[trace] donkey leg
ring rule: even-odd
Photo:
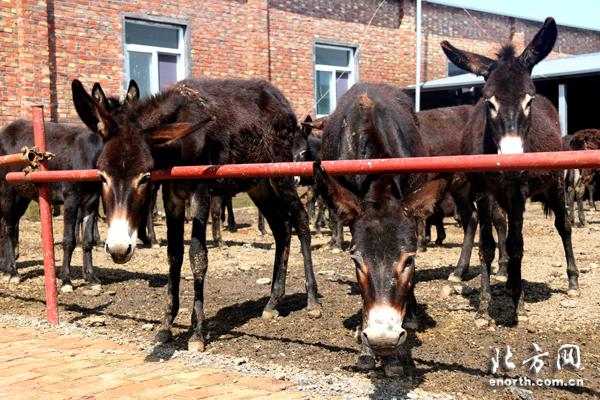
[[[188,342],[188,349],[191,351],[204,351],[205,345],[205,339],[202,331],[204,318],[204,285],[205,277],[208,266],[208,252],[206,244],[206,230],[209,212],[215,206],[205,186],[199,188],[193,195],[191,202],[191,212],[193,220],[192,227],[192,234],[189,252],[190,263],[194,279],[194,297],[192,317],[192,329],[193,333]],[[215,220],[213,215],[213,225]],[[220,203],[218,209],[220,212]]]
[[[465,277],[469,268],[473,245],[478,222],[478,217],[477,212],[472,202],[469,198],[469,185],[452,192],[459,213],[464,233],[460,256],[455,269],[450,275],[448,280],[456,282],[462,281]]]
[[[278,196],[283,199],[289,212],[292,225],[295,230],[301,245],[301,250],[303,255],[305,279],[305,286],[307,294],[307,308],[309,317],[318,318],[322,315],[321,308],[318,300],[317,285],[313,269],[311,249],[311,236],[308,216],[298,197],[293,179],[287,178],[276,179],[277,191]]]
[[[62,244],[63,252],[63,260],[62,267],[58,275],[62,282],[62,286],[61,291],[66,292],[71,292],[73,288],[71,280],[71,272],[70,270],[72,255],[76,245],[75,231],[78,227],[77,221],[78,215],[82,215],[82,211],[80,211],[80,195],[77,189],[73,190],[72,187],[70,192],[64,194],[63,232],[63,240]]]
[[[95,274],[93,266],[92,255],[92,250],[94,246],[94,229],[96,225],[98,209],[99,195],[92,199],[86,204],[82,205],[81,209],[83,214],[83,239],[82,243],[83,255],[83,277],[86,282],[93,285],[100,285],[100,281]]]
[[[265,220],[264,216],[260,210],[259,208],[258,213],[258,228],[260,232],[260,234],[264,236],[265,234],[266,236],[267,232],[265,228]]]
[[[228,231],[233,233],[237,231],[237,228],[232,203],[232,196],[226,196],[225,199],[224,199],[227,211],[227,222],[228,228],[227,226]]]
[[[25,213],[31,201],[27,198],[17,197],[15,204],[15,215],[14,217],[16,222],[14,228],[14,233],[12,239],[13,249],[15,257],[15,260],[18,260],[20,254],[19,245],[19,236],[20,220]]]
[[[210,211],[212,226],[212,236],[216,247],[223,247],[223,241],[221,231],[221,212],[222,204],[223,200],[221,196],[211,196],[210,201]]]
[[[502,280],[506,278],[507,274],[508,260],[508,256],[506,246],[506,239],[508,226],[507,225],[507,218],[506,213],[498,206],[493,207],[493,212],[492,217],[494,226],[496,230],[498,239],[499,259],[499,268],[496,277]]]
[[[167,230],[167,250],[169,266],[168,293],[166,306],[160,328],[156,336],[156,341],[160,343],[165,343],[172,340],[172,325],[179,309],[179,293],[181,269],[183,260],[184,246],[183,241],[185,214],[185,200],[177,196],[170,187],[171,184],[163,184],[163,195],[165,207]]]
[[[490,194],[484,194],[477,202],[477,207],[479,211],[480,234],[479,255],[481,266],[481,281],[480,304],[477,313],[477,319],[491,320],[490,311],[490,305],[492,298],[490,282],[491,265],[494,259],[496,247],[492,233],[492,228],[493,224],[492,219],[492,200]]]
[[[585,194],[585,186],[579,179],[575,187],[575,197],[577,202],[578,214],[578,218],[580,226],[585,226],[586,222],[584,210],[583,198]]]
[[[521,191],[520,185],[515,185],[513,188],[509,206],[507,211],[508,217],[508,231],[506,243],[509,258],[508,265],[508,274],[506,286],[507,293],[511,295],[515,309],[514,316],[514,322],[517,323],[527,319],[523,305],[524,299],[522,287],[521,266],[523,254],[523,236],[522,232],[523,224],[523,216],[525,209],[525,198]],[[563,214],[564,212],[564,203],[563,205]]]
[[[550,206],[555,216],[555,226],[558,231],[562,241],[567,263],[568,286],[569,286],[568,294],[571,296],[579,296],[579,286],[578,282],[579,272],[575,260],[572,244],[572,240],[571,235],[572,229],[567,217],[565,209],[564,198],[560,195],[563,190],[560,183],[551,189],[548,195]]]
[[[265,181],[248,193],[267,221],[274,237],[276,246],[271,288],[271,293],[270,298],[263,311],[262,317],[268,320],[279,315],[277,308],[281,301],[285,293],[285,284],[290,247],[291,237],[291,230],[289,222],[282,214],[285,211],[281,209],[280,201],[277,197],[268,183]]]

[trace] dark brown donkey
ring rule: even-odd
[[[83,279],[92,285],[101,283],[94,273],[92,261],[93,229],[97,214],[100,191],[100,184],[93,182],[59,182],[50,185],[53,204],[64,204],[63,257],[63,263],[58,275],[62,282],[62,292],[69,292],[73,290],[70,270],[72,254],[76,245],[75,234],[78,211],[83,221]],[[20,282],[16,266],[18,255],[18,237],[19,221],[25,212],[30,202],[38,199],[37,188],[32,184],[9,185],[4,179],[6,172],[19,171],[19,166],[0,170],[0,238],[1,264],[0,269],[5,273],[5,278],[13,282]],[[96,134],[81,126],[56,123],[45,123],[47,149],[56,155],[48,164],[49,170],[93,169],[103,148],[103,141]],[[31,146],[33,142],[33,129],[31,121],[18,120],[5,127],[0,134],[0,155],[18,152],[24,146]],[[94,97],[106,99],[106,107],[109,113],[128,104],[130,95],[122,102],[114,98],[107,99],[98,83],[93,86],[92,92]],[[129,95],[132,89],[130,85]]]
[[[557,34],[556,22],[550,17],[521,54],[517,56],[512,45],[503,46],[496,60],[457,49],[444,40],[441,45],[448,58],[459,67],[485,77],[483,97],[475,106],[464,132],[462,149],[464,154],[499,154],[548,151],[560,151],[562,147],[558,115],[551,102],[537,93],[531,78],[532,68],[550,53],[554,45]],[[555,216],[555,226],[561,237],[567,261],[569,293],[575,295],[578,291],[578,273],[572,249],[571,230],[565,207],[563,171],[522,171],[518,172],[467,174],[477,196],[480,228],[481,292],[479,310],[479,317],[489,320],[489,308],[491,300],[490,272],[495,250],[491,218],[494,198],[507,213],[508,217],[507,251],[509,256],[508,267],[507,291],[511,293],[515,308],[514,320],[527,319],[524,314],[521,272],[521,262],[523,255],[523,218],[526,198],[530,197],[542,201],[546,211],[553,211]]]
[[[474,106],[468,105],[449,107],[421,111],[417,113],[420,134],[425,147],[430,156],[445,156],[460,155],[463,137],[463,130],[469,119]],[[450,192],[459,212],[464,233],[461,253],[455,269],[449,277],[450,281],[461,281],[467,274],[470,262],[474,240],[478,222],[477,212],[470,191],[471,187],[464,174],[454,174],[450,188]],[[505,278],[508,262],[508,257],[506,253],[506,234],[507,230],[505,213],[498,207],[494,207],[493,220],[498,236],[500,254],[498,276]]]
[[[436,203],[443,195],[447,182],[440,179],[425,183],[427,176],[423,174],[339,176],[334,179],[325,172],[317,161],[314,173],[319,192],[334,211],[342,223],[349,225],[352,234],[351,257],[355,264],[357,278],[363,302],[362,350],[357,362],[360,369],[374,368],[374,357],[381,357],[386,375],[397,375],[403,373],[403,365],[410,361],[410,353],[404,343],[408,334],[403,326],[410,309],[415,305],[414,295],[415,255],[417,250],[416,219],[424,219],[431,214]],[[411,157],[426,155],[417,127],[416,118],[409,98],[400,90],[389,85],[357,83],[341,99],[335,111],[329,118],[324,131],[321,152],[322,160]]]
[[[568,170],[565,175],[567,193],[566,198],[570,223],[574,225],[574,201],[577,200],[579,225],[586,226],[583,202],[586,190],[588,191],[590,207],[596,210],[594,198],[595,186],[595,182],[600,175],[600,169],[576,169],[572,170]],[[600,149],[600,130],[596,129],[585,129],[576,132],[563,138],[563,144],[566,150],[596,150]]]
[[[72,85],[74,104],[81,119],[105,141],[105,147],[97,163],[101,178],[109,228],[105,247],[115,263],[125,263],[133,256],[136,243],[136,230],[144,216],[148,214],[150,171],[180,165],[276,162],[292,160],[291,146],[296,124],[296,119],[288,102],[279,91],[268,82],[259,80],[183,80],[155,96],[140,101],[132,108],[112,116],[86,93],[80,82],[75,80]],[[185,200],[190,197],[193,222],[189,254],[194,280],[194,298],[192,316],[193,333],[188,343],[189,350],[204,349],[204,336],[202,331],[204,301],[203,286],[208,263],[206,229],[211,194],[222,195],[246,191],[265,216],[273,232],[276,244],[271,296],[262,313],[267,319],[278,314],[276,309],[285,293],[285,282],[291,237],[291,225],[295,228],[300,240],[304,259],[309,316],[321,316],[311,258],[310,237],[307,215],[299,200],[292,177],[267,179],[230,179],[211,181],[163,182],[163,197],[166,213],[169,268],[168,300],[161,328],[157,335],[157,341],[164,342],[172,339],[172,325],[179,308],[179,288],[183,251]]]

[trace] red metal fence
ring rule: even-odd
[[[322,161],[322,166],[332,175],[395,173],[418,172],[470,172],[524,170],[539,170],[579,168],[600,168],[600,150],[574,151],[501,155],[487,155],[424,157],[392,159]],[[98,170],[46,171],[44,165],[39,172],[24,173],[14,172],[6,174],[6,180],[13,183],[22,182],[31,182],[40,183],[40,216],[42,231],[48,321],[53,324],[58,323],[52,230],[52,224],[49,199],[48,183],[63,181],[99,181]],[[152,180],[205,179],[276,177],[289,176],[312,176],[313,162],[286,163],[242,164],[174,167],[167,170],[153,171]],[[45,140],[42,107],[34,107],[34,127],[36,146],[45,153]]]

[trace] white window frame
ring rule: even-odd
[[[317,78],[317,72],[331,72],[330,86],[331,100],[331,106],[332,112],[337,107],[336,79],[336,72],[348,72],[348,90],[356,83],[357,68],[356,63],[356,55],[357,51],[356,47],[342,45],[338,45],[315,43],[314,48],[315,49],[314,56],[314,80],[315,114],[317,111],[317,106],[320,99],[316,97],[318,96]],[[350,53],[348,67],[342,67],[316,63],[316,52],[317,48],[326,48],[338,50],[344,50]],[[316,114],[317,118],[329,115],[327,114]]]
[[[131,78],[129,68],[130,63],[129,56],[130,51],[145,53],[151,54],[150,73],[151,95],[158,93],[160,89],[158,65],[158,54],[177,55],[177,81],[184,79],[186,68],[184,31],[185,27],[180,25],[165,23],[160,23],[135,19],[131,19],[127,18],[123,27],[125,31],[127,23],[174,29],[178,31],[178,49],[136,44],[131,44],[125,43],[125,72],[127,85]]]

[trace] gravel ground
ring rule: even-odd
[[[188,261],[184,263],[180,313],[175,322],[175,341],[168,345],[155,345],[153,341],[161,315],[166,295],[167,270],[164,221],[157,222],[157,234],[163,241],[161,249],[138,248],[132,262],[116,266],[100,251],[94,251],[94,261],[103,284],[101,291],[92,290],[76,279],[74,292],[59,295],[61,329],[135,343],[148,354],[165,359],[178,357],[192,364],[207,364],[228,367],[243,372],[289,379],[300,383],[299,389],[351,398],[489,398],[598,398],[600,394],[600,297],[598,293],[600,281],[600,213],[588,212],[589,227],[574,229],[574,248],[580,271],[581,298],[569,298],[566,293],[566,268],[561,243],[551,218],[545,218],[539,205],[530,203],[525,218],[525,256],[523,262],[528,323],[507,327],[513,304],[503,295],[503,282],[494,282],[493,317],[496,323],[486,328],[475,326],[475,311],[478,304],[479,268],[474,266],[463,285],[451,284],[446,279],[458,257],[462,230],[447,219],[448,238],[444,247],[434,247],[418,255],[416,296],[419,303],[419,329],[411,333],[409,340],[416,366],[406,377],[392,380],[384,377],[380,368],[367,374],[357,371],[354,366],[358,347],[353,335],[359,320],[360,301],[352,265],[346,253],[333,251],[327,245],[328,237],[313,237],[313,256],[323,308],[323,318],[314,321],[306,316],[302,262],[297,239],[293,241],[285,300],[280,309],[282,317],[269,321],[259,317],[268,297],[269,285],[257,283],[270,278],[274,249],[272,237],[257,235],[254,209],[240,209],[235,216],[241,228],[235,233],[224,232],[225,248],[209,248],[209,274],[206,283],[207,350],[200,354],[186,351],[192,296],[191,274]],[[0,322],[48,327],[38,321],[44,318],[43,275],[38,222],[22,223],[20,271],[24,280],[17,286],[0,283]],[[498,377],[582,378],[584,387],[506,389],[489,387],[491,358],[496,347],[503,351],[510,344],[517,369],[499,372]],[[567,343],[578,344],[581,350],[581,367],[577,370],[554,371],[550,366],[554,363],[558,346]],[[520,364],[531,355],[533,342],[549,353],[544,369],[536,377]],[[75,277],[80,277],[81,253],[77,249],[73,258]],[[55,220],[55,234],[61,230],[60,220]],[[477,266],[477,255],[474,251],[471,264]],[[57,241],[57,259],[62,255]]]

